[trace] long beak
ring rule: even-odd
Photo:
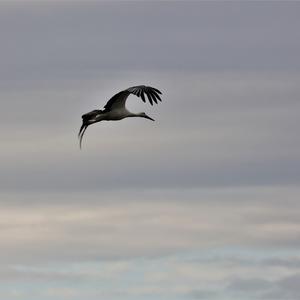
[[[144,118],[154,121],[156,121],[154,119],[146,115],[145,117],[144,115]]]

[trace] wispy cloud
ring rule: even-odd
[[[196,299],[227,300],[238,299],[249,300],[298,299],[299,263],[299,149],[299,48],[299,4],[295,2],[149,2],[51,1],[11,1],[1,2],[0,19],[1,52],[0,57],[0,126],[1,142],[0,199],[1,281],[0,294],[2,299],[17,300],[147,299],[168,300]],[[127,120],[98,124],[88,129],[83,151],[79,150],[76,137],[83,113],[102,106],[115,92],[136,84],[148,84],[163,90],[163,101],[159,106],[151,107],[132,97],[127,103],[131,111],[145,111],[157,121],[151,124],[140,120]]]
[[[188,74],[176,73],[149,74],[149,78],[142,72],[142,82],[151,82],[155,86],[162,87],[164,94],[164,102],[157,107],[147,107],[137,99],[129,99],[129,108],[134,111],[146,111],[158,120],[155,124],[133,120],[98,124],[88,130],[84,152],[78,151],[76,136],[80,123],[80,115],[86,111],[104,105],[107,99],[120,89],[132,85],[132,78],[136,78],[140,73],[130,73],[130,80],[119,74],[116,87],[101,91],[93,82],[70,92],[68,83],[56,91],[33,92],[19,91],[5,97],[12,102],[5,103],[1,122],[2,140],[6,141],[2,148],[1,187],[7,189],[72,189],[142,187],[178,187],[291,184],[297,184],[299,177],[298,165],[300,145],[296,130],[299,117],[299,104],[297,100],[300,93],[298,75],[279,73],[275,74],[233,73]],[[12,119],[5,111],[10,111],[19,106]]]

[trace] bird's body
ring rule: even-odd
[[[80,141],[80,147],[81,147],[83,135],[84,135],[85,131],[89,125],[102,121],[116,121],[121,120],[125,118],[132,117],[141,117],[149,119],[155,121],[143,112],[139,113],[133,113],[127,110],[125,104],[127,99],[130,94],[133,94],[139,97],[146,103],[146,99],[144,93],[146,94],[151,105],[158,102],[157,100],[161,101],[159,94],[161,94],[160,90],[147,86],[142,85],[133,87],[132,87],[118,93],[111,98],[104,107],[104,110],[94,110],[83,115],[82,116],[82,125],[78,134]]]

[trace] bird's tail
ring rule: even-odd
[[[82,147],[82,142],[83,136],[86,130],[89,125],[83,122],[83,123],[80,129],[78,134],[79,142],[80,150]]]

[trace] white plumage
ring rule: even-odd
[[[141,85],[139,86],[134,86],[120,92],[115,95],[108,101],[104,107],[104,110],[94,110],[83,115],[82,116],[83,122],[78,135],[80,142],[80,148],[81,148],[83,136],[88,126],[95,123],[102,121],[112,121],[121,120],[125,118],[132,117],[140,117],[148,119],[154,121],[154,120],[143,112],[139,113],[133,113],[127,110],[125,105],[127,99],[130,94],[133,94],[141,98],[143,102],[146,102],[146,95],[151,105],[159,103],[157,102],[162,100],[159,95],[161,93],[158,89],[147,86]]]

